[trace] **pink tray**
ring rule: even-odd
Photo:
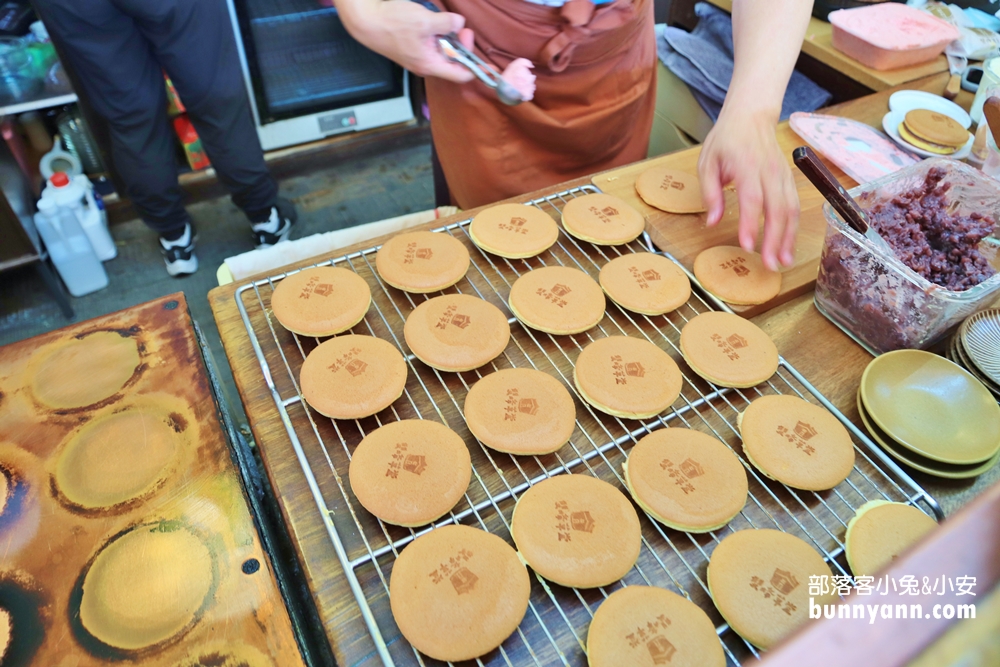
[[[958,29],[946,22],[918,9],[897,3],[885,3],[830,13],[829,20],[833,27],[832,40],[834,48],[877,70],[889,70],[913,65],[932,60],[942,53],[949,43],[959,38]]]
[[[908,166],[915,164],[920,160],[903,151],[878,131],[867,125],[847,118],[826,115],[796,112],[790,116],[790,126],[797,134],[859,184],[863,184],[882,177]]]

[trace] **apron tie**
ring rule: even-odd
[[[569,0],[560,9],[560,15],[565,23],[560,31],[543,46],[539,55],[539,61],[547,66],[551,72],[563,72],[570,63],[577,44],[590,38],[593,33],[619,27],[632,19],[634,14],[632,2],[612,2],[598,11],[592,0]]]

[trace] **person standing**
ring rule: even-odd
[[[411,0],[334,0],[346,29],[360,42],[426,79],[433,141],[454,200],[464,208],[475,207],[645,158],[655,105],[655,44],[652,0],[434,0],[438,14]],[[800,207],[792,172],[774,136],[782,102],[808,23],[812,6],[809,0],[733,0],[734,73],[722,111],[700,154],[699,169],[709,226],[719,223],[724,211],[723,187],[734,184],[740,204],[739,240],[746,250],[755,248],[761,214],[764,221],[760,255],[770,269],[791,265]],[[517,57],[529,60],[537,79],[533,100],[511,107],[500,104],[493,92],[472,79],[472,73],[442,56],[434,36],[451,33],[502,71]]]
[[[79,82],[95,112],[108,121],[114,165],[126,187],[126,193],[147,225],[157,232],[167,271],[173,277],[196,272],[195,229],[183,203],[183,194],[177,179],[176,140],[168,118],[164,72],[172,80],[219,178],[249,220],[255,247],[266,247],[288,239],[297,216],[293,203],[278,196],[278,185],[266,167],[246,95],[234,33],[225,0],[34,0],[35,8],[57,46],[77,74]]]

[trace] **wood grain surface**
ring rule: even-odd
[[[185,666],[205,665],[261,667],[303,665],[288,615],[268,559],[262,550],[239,475],[231,457],[183,294],[177,294],[0,348],[0,471],[9,479],[6,506],[0,516],[0,607],[13,616],[13,642],[0,661],[5,665],[95,666],[126,660],[130,665]],[[121,537],[142,533],[168,533],[178,530],[197,536],[210,556],[213,582],[191,625],[155,645],[116,650],[97,640],[80,619],[80,595],[98,595],[82,586],[83,576],[100,550]],[[90,423],[116,415],[138,412],[154,415],[165,410],[180,447],[163,480],[130,501],[109,508],[74,505],[61,491],[55,472],[73,438]],[[139,351],[139,364],[125,386],[95,407],[50,409],[36,397],[33,364],[57,346],[95,334],[118,336]],[[98,482],[98,490],[118,485],[107,469],[120,469],[121,460],[134,459],[136,468],[145,464],[149,451],[142,431],[100,448],[107,458],[78,460],[76,472]],[[141,582],[141,590],[153,590],[162,571],[144,571],[148,560],[131,559],[125,581]],[[108,367],[98,358],[89,377],[61,377],[58,385],[100,383]],[[135,600],[137,608],[159,605],[185,593],[162,586],[155,599]],[[118,591],[109,603],[124,604],[129,592],[111,582],[108,589]],[[188,569],[178,581],[191,581],[196,575]]]
[[[258,363],[234,298],[238,283],[211,290],[208,298],[270,481],[276,492],[283,516],[289,527],[298,555],[338,661],[342,665],[377,665],[379,660],[342,571],[331,549],[323,519],[310,492]],[[802,295],[753,318],[774,340],[782,354],[857,425],[858,421],[854,400],[859,378],[871,357],[814,309],[811,294]],[[888,92],[832,108],[833,112],[876,125],[885,111]],[[938,496],[962,498],[982,487],[978,483],[957,485],[937,484],[928,477],[919,480]],[[590,179],[581,179],[513,200],[517,201],[586,184]],[[379,243],[385,239],[375,239],[340,250],[330,256],[348,254]],[[924,80],[912,88],[929,89],[944,85],[945,75]],[[477,211],[469,211],[425,226],[433,229],[468,217]],[[299,266],[317,263],[322,257],[301,262]],[[656,233],[656,226],[651,224],[648,231]],[[443,416],[446,420],[454,418],[450,413]]]

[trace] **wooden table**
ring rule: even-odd
[[[832,27],[830,23],[811,17],[802,46],[802,52],[812,57],[874,91],[883,91],[893,87],[919,80],[932,75],[948,71],[947,59],[942,55],[931,61],[909,67],[885,71],[873,70],[834,48],[832,44]],[[733,4],[732,0],[707,0],[712,4],[731,12]],[[933,92],[940,94],[947,82],[946,78],[939,89]]]
[[[290,530],[310,588],[340,665],[378,664],[374,648],[337,559],[333,554],[327,533],[271,397],[261,378],[261,369],[252,349],[234,298],[238,283],[212,289],[209,299],[236,382],[268,476],[276,492],[284,518]],[[809,293],[754,318],[755,322],[770,334],[785,357],[856,424],[860,424],[853,400],[860,376],[871,356],[816,311]],[[954,483],[913,474],[938,499],[949,514],[1000,475],[997,469],[975,481]],[[834,107],[830,111],[876,125],[885,111],[890,90]],[[583,178],[517,198],[521,201],[589,183],[590,178]],[[912,87],[934,91],[944,86],[946,74],[919,81]],[[433,228],[466,218],[477,211],[470,211],[426,225]],[[342,255],[382,242],[378,238],[343,250]],[[693,148],[676,154],[679,161],[690,161]],[[306,260],[302,265],[313,264],[316,260]],[[959,102],[971,103],[971,96]],[[791,132],[784,126],[779,132]]]

